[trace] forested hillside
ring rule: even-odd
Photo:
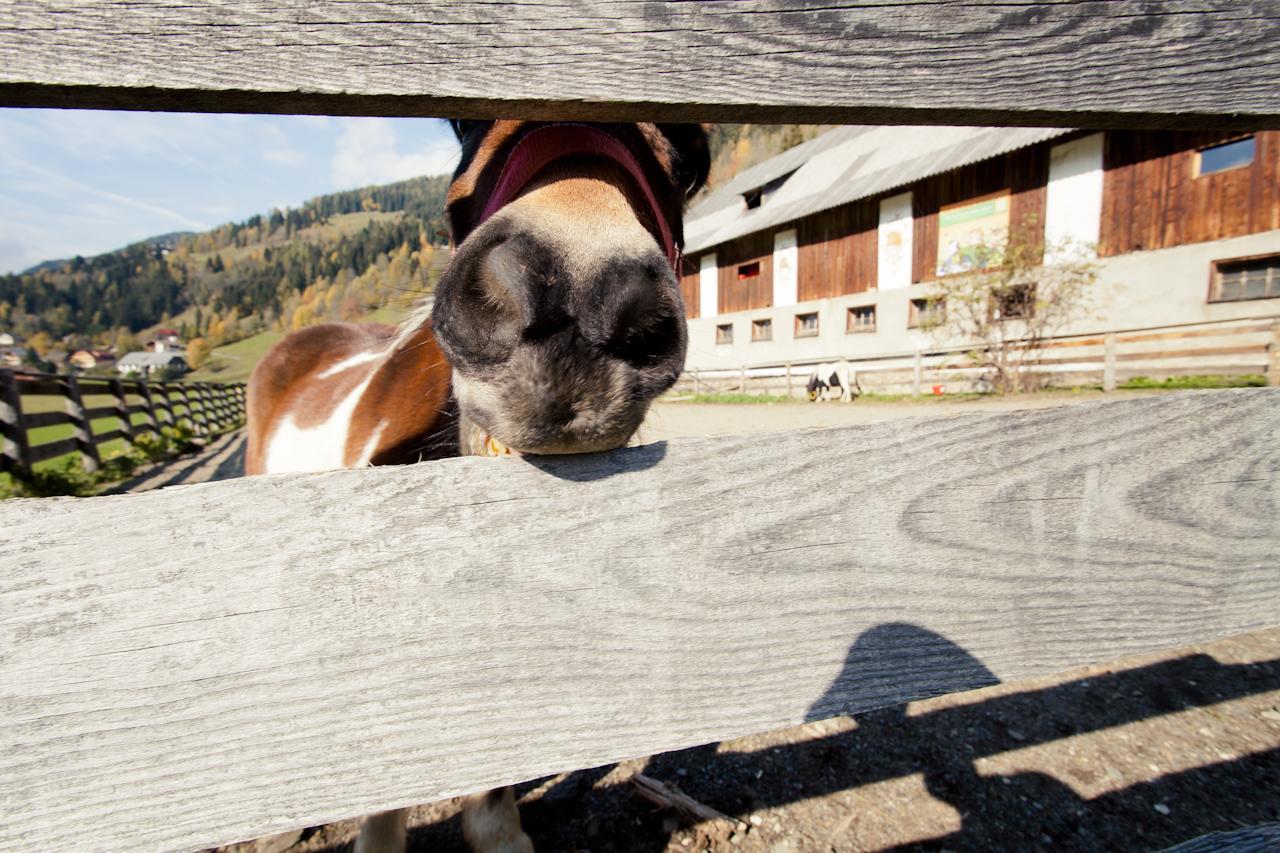
[[[45,264],[21,274],[0,276],[0,328],[39,342],[73,337],[70,346],[113,345],[141,330],[161,324],[179,327],[186,337],[206,336],[213,345],[268,329],[290,330],[322,318],[354,319],[385,303],[392,295],[414,288],[420,269],[426,266],[445,226],[443,209],[447,178],[437,175],[318,197],[297,208],[275,211],[196,235],[165,235],[171,239],[145,241],[98,256]]]
[[[424,272],[442,268],[443,257],[434,254],[445,241],[444,200],[448,179],[438,175],[321,196],[292,209],[277,210],[198,234],[168,234],[94,257],[45,262],[23,273],[0,276],[0,329],[28,339],[41,356],[53,346],[136,348],[138,332],[159,326],[175,327],[186,338],[203,338],[205,347],[213,347],[266,331],[285,332],[325,320],[356,320],[392,302],[405,306],[412,298],[433,285]],[[712,187],[737,172],[817,135],[825,125],[720,125],[712,127]]]

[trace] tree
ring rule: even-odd
[[[114,339],[114,344],[115,352],[119,355],[123,355],[130,352],[143,351],[143,346],[139,340],[128,328],[124,326],[117,328]]]
[[[29,337],[27,344],[29,349],[35,353],[42,360],[53,347],[54,343],[52,336],[47,331],[39,331]]]
[[[193,370],[197,370],[205,364],[212,350],[211,346],[207,340],[203,338],[198,337],[189,341],[187,347],[186,356],[188,363]]]
[[[939,343],[957,340],[972,347],[964,354],[968,364],[983,369],[982,381],[998,394],[1035,390],[1045,385],[1045,374],[1034,370],[1050,337],[1093,311],[1092,286],[1098,277],[1098,266],[1092,248],[1075,242],[1048,246],[1027,235],[1034,231],[1024,225],[1006,245],[981,248],[973,256],[982,258],[982,268],[938,279],[922,314],[920,329],[931,332]]]

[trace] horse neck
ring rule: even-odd
[[[376,446],[368,459],[372,465],[403,464],[458,455],[457,406],[451,394],[451,368],[433,335],[428,321],[416,329],[398,337],[386,356],[375,368],[359,404],[353,414],[351,434],[354,441],[371,442]]]

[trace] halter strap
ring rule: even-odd
[[[660,205],[643,171],[627,147],[614,136],[594,127],[578,124],[550,124],[538,128],[526,134],[518,141],[506,163],[476,225],[476,228],[514,199],[534,177],[552,163],[565,158],[587,155],[604,158],[623,168],[642,191],[659,232],[663,248],[672,267],[679,272],[679,251]]]

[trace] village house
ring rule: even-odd
[[[1061,334],[1162,333],[1166,340],[1148,347],[1169,356],[1160,363],[1123,362],[1120,373],[1265,373],[1273,321],[1280,316],[1280,132],[1085,131],[1053,128],[894,127],[840,127],[737,175],[697,204],[687,216],[681,282],[689,326],[688,371],[714,374],[848,358],[856,370],[909,362],[913,354],[937,349],[936,339],[919,328],[935,281],[973,269],[974,243],[1007,240],[1012,233],[1042,248],[1071,244],[1098,261],[1093,311]],[[1100,359],[1102,338],[1094,337],[1095,350],[1076,348],[1067,354]]]
[[[160,329],[155,333],[155,337],[145,345],[147,351],[156,353],[175,352],[184,352],[186,348],[178,331],[170,329]]]
[[[67,360],[69,364],[81,370],[87,370],[108,365],[115,362],[117,358],[115,354],[106,351],[86,349],[81,349],[71,354]]]
[[[132,352],[126,354],[117,361],[116,369],[120,374],[128,376],[148,376],[163,369],[168,369],[178,372],[187,372],[190,368],[184,357],[180,353],[168,352]]]

